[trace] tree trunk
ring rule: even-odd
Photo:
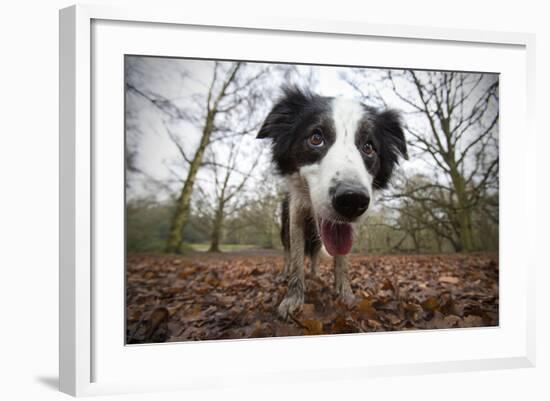
[[[440,253],[442,252],[442,239],[438,234],[437,232],[434,232],[434,237],[436,242],[437,248],[437,252]]]
[[[180,253],[183,241],[183,229],[188,220],[191,197],[197,173],[201,165],[205,151],[210,142],[211,136],[214,130],[214,120],[216,115],[219,111],[218,106],[226,94],[226,90],[234,79],[242,64],[240,62],[236,64],[223,84],[218,94],[214,96],[215,83],[217,82],[217,69],[218,65],[216,61],[213,78],[211,83],[206,102],[206,117],[200,143],[190,164],[188,173],[181,193],[177,201],[175,214],[173,216],[165,250],[170,253]]]
[[[176,204],[176,210],[172,220],[166,247],[166,252],[171,253],[180,253],[183,240],[183,230],[188,219],[191,197],[197,173],[202,162],[204,152],[209,143],[213,128],[214,113],[209,113],[202,135],[200,144],[190,165],[186,180]]]
[[[224,206],[222,202],[220,202],[214,221],[211,237],[211,244],[208,252],[214,252],[218,253],[221,252],[219,246],[221,237],[223,222],[223,210]]]
[[[420,246],[417,232],[413,230],[411,233],[411,235],[413,242],[414,249],[416,254],[419,254],[420,252]]]
[[[457,198],[458,208],[457,215],[458,219],[457,220],[459,228],[461,250],[467,252],[474,251],[474,244],[471,224],[472,226],[471,210],[468,204],[468,200],[465,187],[464,180],[462,176],[455,167],[453,162],[451,165],[451,177]]]

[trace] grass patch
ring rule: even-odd
[[[220,248],[222,252],[230,252],[239,251],[258,248],[258,246],[253,244],[220,244]],[[193,243],[188,246],[195,251],[202,252],[207,252],[210,247],[210,243]]]

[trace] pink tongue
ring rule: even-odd
[[[321,222],[321,237],[326,249],[332,256],[345,255],[350,252],[353,244],[353,237],[351,225],[346,223],[340,224],[324,221]]]

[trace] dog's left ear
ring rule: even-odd
[[[375,187],[380,189],[386,187],[391,177],[395,166],[398,162],[400,156],[407,160],[408,156],[407,148],[400,114],[396,110],[388,109],[377,114],[375,120],[375,135],[382,144],[380,151],[380,168],[378,173],[374,179],[374,183]]]
[[[375,121],[376,129],[378,132],[378,137],[383,140],[394,155],[396,162],[397,160],[397,156],[401,155],[404,159],[408,160],[408,153],[402,124],[401,115],[395,110],[391,109],[387,109],[378,114]]]

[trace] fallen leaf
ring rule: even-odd
[[[308,319],[303,321],[302,322],[302,323],[304,327],[304,334],[307,335],[316,335],[323,334],[323,327],[322,322],[321,322],[317,320],[312,320]]]
[[[426,310],[433,312],[439,307],[439,300],[435,297],[431,297],[422,302],[421,306]]]
[[[370,319],[377,318],[378,314],[376,310],[372,305],[371,301],[367,299],[364,299],[356,306],[358,319],[359,318],[365,320]]]
[[[441,276],[439,279],[440,282],[445,283],[451,284],[455,284],[459,283],[459,279],[457,277],[449,276]]]

